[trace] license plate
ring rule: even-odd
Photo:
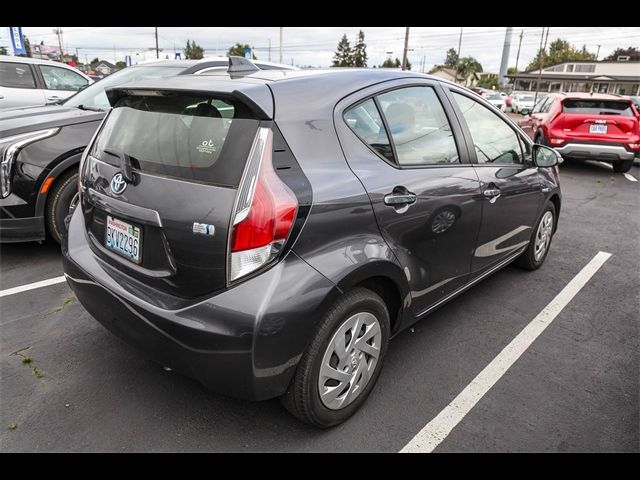
[[[589,133],[600,134],[606,134],[607,132],[607,125],[595,124],[593,124],[589,126]]]
[[[123,221],[107,215],[106,235],[105,242],[106,247],[127,258],[137,264],[141,263],[141,257],[142,237],[140,228]]]

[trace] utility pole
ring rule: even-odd
[[[76,60],[79,64],[79,50],[76,46],[75,51],[76,49],[76,59],[78,60]]]
[[[599,53],[601,46],[599,43],[597,46],[598,47],[596,57],[596,61],[598,61],[599,55]]]
[[[507,27],[505,35],[505,38],[503,47],[501,63],[500,67],[498,83],[500,88],[504,88],[507,73],[510,49],[512,31],[513,27]]]
[[[282,63],[283,59],[282,57],[283,39],[283,27],[280,27],[279,38],[279,63]]]
[[[407,64],[408,43],[409,37],[409,33],[410,27],[406,27],[405,36],[404,47],[402,65],[402,70],[406,70]]]
[[[458,68],[460,59],[460,55],[461,43],[462,39],[463,27],[461,27],[459,39],[458,52],[457,50],[456,65],[454,83],[457,83],[458,73]]]
[[[269,43],[268,52],[268,61],[271,61],[271,41],[272,40],[268,39],[268,45]]]
[[[519,37],[519,44],[517,54],[515,68],[517,72],[518,66],[519,58],[523,36],[523,30],[521,30],[521,33]]]
[[[61,27],[56,27],[53,32],[57,35],[59,45],[60,53],[60,60],[62,61],[64,53],[63,54],[62,37],[62,32]]]
[[[116,62],[117,62],[116,55],[116,47],[114,44],[113,48],[114,52],[114,66]]]
[[[155,29],[155,40],[156,58],[159,59],[159,54],[158,35],[158,27],[154,27]]]
[[[544,58],[544,51],[546,48],[546,42],[545,44],[545,48],[544,50],[542,46],[543,44],[544,33],[545,27],[543,27],[542,36],[541,34],[540,51],[539,72],[538,79],[536,83],[536,89],[534,99],[534,107],[537,102],[537,98],[540,84],[542,71]],[[547,36],[548,34],[548,29],[547,31]]]

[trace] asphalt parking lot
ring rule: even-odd
[[[5,452],[76,451],[189,451],[398,452],[435,417],[511,342],[600,251],[612,254],[553,321],[436,447],[435,452],[549,451],[554,452],[637,452],[640,446],[638,324],[640,309],[640,182],[640,168],[636,163],[628,176],[613,173],[611,167],[597,162],[579,163],[565,162],[561,167],[563,202],[559,226],[544,266],[533,273],[509,267],[488,278],[393,340],[379,382],[362,409],[345,424],[325,432],[307,427],[286,413],[277,400],[258,403],[243,402],[210,393],[194,381],[163,369],[106,331],[84,311],[65,282],[2,296],[0,329],[0,450]],[[63,275],[58,247],[52,243],[2,245],[0,263],[2,291]]]

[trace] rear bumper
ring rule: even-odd
[[[594,159],[596,160],[611,161],[632,160],[637,154],[629,151],[620,145],[611,145],[591,143],[570,143],[560,147],[554,147],[561,155],[571,158]]]
[[[0,219],[0,243],[10,243],[32,241],[42,241],[45,237],[45,230],[44,217],[30,217],[26,218],[4,218]]]
[[[63,245],[63,265],[67,280],[80,302],[93,317],[114,334],[143,351],[147,357],[199,381],[212,390],[230,396],[251,400],[261,400],[275,397],[284,393],[328,299],[335,290],[334,285],[292,252],[271,269],[219,294],[184,307],[170,310],[144,300],[144,296],[135,291],[135,281],[103,264],[91,251],[86,238],[81,212],[76,211],[69,222],[69,234]]]

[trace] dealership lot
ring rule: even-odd
[[[164,370],[106,331],[84,311],[65,282],[2,296],[1,301],[0,342],[0,450],[11,451],[400,451],[484,369],[600,251],[612,254],[555,319],[437,446],[434,451],[637,451],[639,442],[638,347],[640,211],[639,166],[634,166],[628,175],[614,174],[610,166],[594,162],[561,165],[563,201],[558,230],[544,266],[532,273],[509,267],[487,279],[393,340],[379,382],[362,409],[348,422],[325,432],[303,425],[286,413],[276,400],[252,404],[210,393],[192,380]],[[2,245],[2,291],[63,275],[57,246],[47,243]],[[37,378],[34,368],[45,376]]]

